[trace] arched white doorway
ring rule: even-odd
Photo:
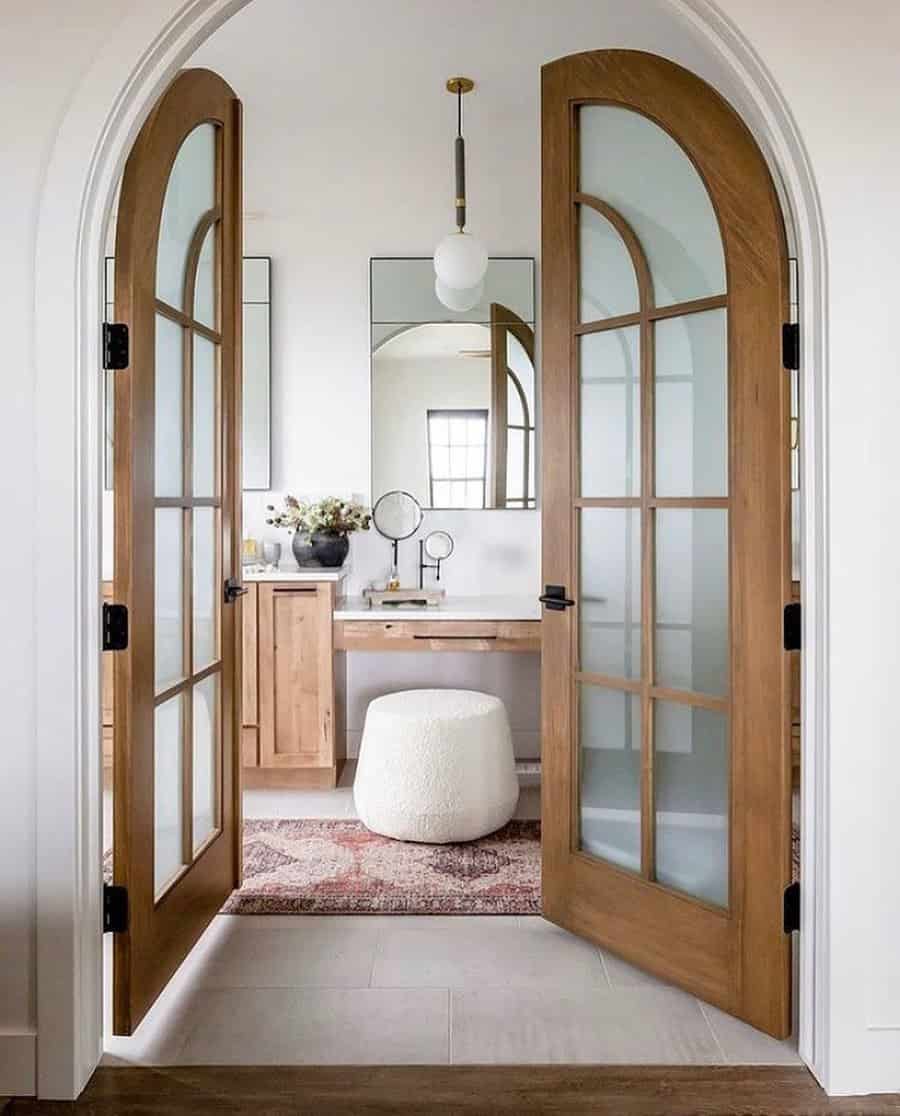
[[[106,222],[120,171],[141,122],[170,78],[208,36],[250,0],[152,0],[122,21],[74,97],[50,157],[40,209],[36,267],[36,321],[55,325],[36,333],[37,375],[38,501],[64,509],[53,523],[35,522],[37,685],[59,697],[37,710],[37,998],[39,1094],[47,1098],[76,1096],[99,1057],[101,1041],[99,659],[100,510],[102,429],[99,368],[100,268]],[[824,994],[815,945],[823,914],[821,809],[827,773],[817,758],[826,755],[824,703],[826,679],[823,522],[825,399],[824,255],[822,227],[813,177],[788,109],[761,62],[737,30],[706,0],[646,0],[646,7],[668,12],[653,34],[637,27],[625,41],[584,43],[584,47],[625,46],[665,53],[715,85],[744,116],[771,165],[793,230],[792,251],[800,259],[804,362],[803,529],[803,596],[805,603],[803,877],[816,904],[806,903],[801,965],[801,1052],[823,1081],[827,1078]],[[73,594],[61,609],[58,589],[61,563],[74,571]]]

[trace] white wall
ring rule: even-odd
[[[30,525],[41,512],[34,507],[35,445],[33,305],[35,272],[35,236],[41,186],[57,128],[78,80],[122,15],[121,5],[109,0],[92,0],[89,13],[70,5],[3,5],[0,11],[0,85],[6,106],[0,136],[5,183],[0,237],[5,263],[0,272],[0,325],[3,339],[2,402],[0,409],[0,478],[7,543],[0,548],[0,703],[4,711],[0,742],[4,776],[0,781],[0,1025],[0,1095],[33,1090],[35,1005],[34,930],[35,801],[34,748],[35,725],[33,568],[35,555]],[[72,571],[60,570],[61,585],[71,602],[75,588]]]
[[[897,199],[900,180],[900,85],[900,9],[890,0],[863,0],[853,7],[814,0],[721,0],[720,6],[750,40],[785,98],[810,159],[821,199],[828,253],[829,366],[816,370],[826,381],[828,465],[824,498],[829,559],[823,588],[829,608],[828,703],[830,777],[822,811],[829,821],[823,866],[829,883],[822,1014],[830,1023],[831,1044],[823,1067],[832,1090],[900,1089],[900,961],[895,944],[900,908],[896,861],[900,830],[896,799],[900,713],[892,697],[900,667],[896,628],[900,610],[893,498],[900,469],[900,380],[894,322],[900,291]],[[0,1091],[24,1091],[33,1078],[34,966],[35,723],[37,706],[71,701],[72,670],[38,679],[35,663],[36,585],[28,524],[50,516],[63,543],[72,539],[77,508],[70,492],[58,506],[33,507],[42,417],[35,410],[34,250],[40,186],[57,129],[102,43],[124,45],[102,68],[105,73],[131,72],[153,34],[187,6],[180,0],[82,0],[77,6],[43,2],[4,6],[0,17],[3,93],[12,110],[3,119],[5,201],[0,220],[5,265],[0,278],[4,349],[4,397],[0,415],[0,444],[7,543],[0,550],[4,769],[0,789]],[[381,74],[418,73],[417,90],[462,67],[477,73],[484,54],[536,63],[569,51],[615,45],[639,46],[670,55],[729,90],[728,70],[654,2],[500,0],[477,7],[462,0],[451,13],[435,3],[396,3],[416,44],[404,51],[402,66],[385,64]],[[296,3],[297,30],[283,37],[291,68],[310,74],[310,96],[291,106],[301,117],[320,80],[338,67],[346,77],[341,96],[361,113],[381,104],[379,89],[358,81],[352,51],[337,63],[320,45],[337,24],[369,53],[372,31],[365,16],[386,6]],[[373,204],[373,192],[359,188],[348,209],[348,179],[362,187],[358,161],[336,151],[320,169],[334,181],[341,222],[329,225],[335,258],[346,257],[341,241],[358,208]],[[517,236],[489,182],[472,192],[473,222],[499,240]],[[505,104],[511,130],[527,130],[528,167],[538,158],[535,128],[514,114],[536,101],[536,90],[512,82]],[[66,633],[74,625],[76,575],[65,551],[52,604]],[[444,205],[420,237],[407,227],[407,251],[419,251],[445,227]],[[311,368],[320,357],[325,329],[346,324],[342,316],[311,331]],[[58,364],[59,388],[77,415],[71,366]],[[404,153],[382,139],[373,119],[371,141],[388,161]],[[74,765],[73,737],[60,739],[60,772]],[[431,155],[423,148],[421,167],[431,167],[447,148],[442,129]],[[364,299],[364,277],[344,295],[349,309]],[[297,128],[296,148],[286,154],[299,161],[308,129]],[[404,250],[392,228],[379,250]],[[351,392],[342,396],[355,426],[358,398]],[[403,202],[421,187],[419,177],[404,184]],[[93,73],[88,98],[103,85]],[[53,458],[53,442],[42,442],[42,452]],[[478,34],[465,24],[476,13]],[[67,644],[62,665],[76,654]],[[472,146],[473,175],[480,160]]]
[[[319,63],[311,71],[296,64],[296,38],[284,28],[298,28],[296,4],[282,0],[257,0],[212,36],[191,62],[221,71],[245,103],[245,254],[272,256],[273,494],[246,494],[244,533],[290,543],[287,534],[266,526],[260,506],[289,491],[297,495],[358,494],[370,503],[388,487],[425,489],[413,472],[371,490],[369,260],[373,256],[430,255],[438,239],[453,227],[452,152],[456,105],[442,87],[453,68],[446,48],[412,57],[423,27],[408,5],[346,5],[317,14]],[[497,63],[484,43],[461,45],[462,26],[449,33],[480,87],[465,103],[470,230],[481,236],[493,256],[539,256],[539,174],[536,60],[532,51]],[[484,665],[482,656],[435,654],[407,657],[393,653],[348,656],[347,715],[350,755],[356,752],[368,699],[387,690],[426,685],[474,687],[498,694],[514,712],[515,745],[520,756],[538,756],[540,710],[535,656],[503,655]],[[429,512],[424,529],[445,528],[453,534],[456,547],[441,580],[448,593],[539,593],[540,532],[538,511]],[[373,531],[353,539],[351,592],[384,578],[390,562],[390,544]],[[404,584],[416,584],[417,538],[400,547]],[[348,95],[346,67],[325,62],[348,50],[353,56],[353,87],[366,89],[366,96]],[[488,376],[476,361],[455,361],[454,379],[478,367],[489,393]],[[414,437],[398,417],[392,432],[398,446]],[[523,100],[510,97],[512,81],[528,90]]]

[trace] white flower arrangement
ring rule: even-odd
[[[324,534],[346,536],[354,532],[368,530],[371,523],[371,511],[355,501],[330,497],[314,502],[303,502],[288,494],[284,501],[284,508],[265,521],[269,524],[306,535]],[[266,508],[271,512],[277,512],[272,504]]]

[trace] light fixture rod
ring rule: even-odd
[[[466,192],[465,169],[465,142],[462,136],[458,135],[455,141],[456,200],[456,224],[459,232],[463,232],[466,221]]]
[[[464,230],[466,221],[466,188],[465,143],[462,133],[462,96],[474,89],[474,82],[470,79],[462,76],[449,78],[446,84],[446,90],[457,97],[458,130],[455,142],[455,193],[456,227],[461,234]]]

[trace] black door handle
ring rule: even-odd
[[[544,594],[539,597],[539,601],[550,611],[563,611],[567,608],[576,605],[575,601],[567,597],[565,587],[558,585],[546,585]]]
[[[224,599],[226,604],[232,603],[239,597],[247,594],[248,590],[242,586],[239,580],[233,577],[225,581],[224,592]]]

